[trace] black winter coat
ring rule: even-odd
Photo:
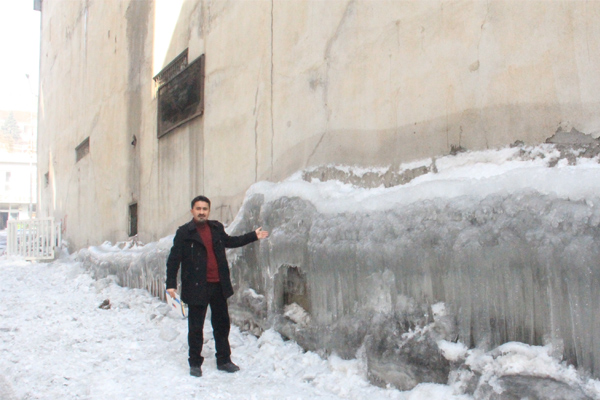
[[[177,274],[181,264],[181,279],[182,285],[181,298],[184,303],[195,305],[208,305],[206,276],[207,270],[207,251],[197,230],[195,224],[193,220],[177,228],[171,250],[167,260],[166,289],[177,288]],[[207,222],[211,230],[213,245],[218,267],[220,282],[225,298],[232,296],[234,292],[231,283],[229,267],[226,257],[225,248],[234,248],[243,246],[258,239],[256,233],[253,231],[240,236],[229,236],[220,222],[209,220]]]

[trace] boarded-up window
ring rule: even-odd
[[[187,50],[181,54],[153,79],[160,85],[158,89],[157,134],[159,138],[181,125],[203,114],[204,100],[204,55],[199,57],[188,65],[187,60]]]

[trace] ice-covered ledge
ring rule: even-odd
[[[232,275],[237,288],[233,306],[237,322],[256,332],[271,326],[308,348],[353,357],[362,350],[369,361],[370,380],[407,389],[421,382],[446,382],[452,364],[443,357],[437,343],[442,340],[487,350],[512,340],[535,345],[552,345],[565,361],[598,375],[600,356],[595,335],[600,322],[594,311],[600,307],[600,297],[595,289],[600,282],[598,242],[600,238],[600,167],[597,152],[589,152],[589,146],[568,147],[549,144],[535,147],[517,146],[499,150],[458,154],[435,160],[436,172],[423,173],[404,184],[364,188],[334,180],[309,179],[302,173],[284,182],[254,184],[232,228],[234,235],[260,225],[272,232],[269,241],[232,252]],[[442,302],[448,311],[437,317],[432,307]],[[347,171],[351,168],[327,167],[331,170]]]

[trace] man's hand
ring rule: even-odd
[[[263,231],[261,226],[255,232],[257,236],[258,239],[263,239],[267,237],[268,237],[269,233],[267,231]]]
[[[167,291],[172,298],[175,298],[176,296],[176,289],[174,289],[170,288],[172,289],[167,289]]]

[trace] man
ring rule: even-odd
[[[188,304],[188,336],[190,375],[197,377],[202,375],[201,365],[204,359],[201,355],[203,340],[203,328],[207,307],[211,307],[211,321],[216,348],[217,369],[232,373],[240,370],[230,359],[231,352],[228,338],[230,330],[230,321],[227,304],[227,298],[233,295],[229,268],[224,248],[236,248],[267,237],[268,233],[260,228],[240,236],[229,236],[220,222],[209,220],[210,208],[210,200],[203,196],[198,196],[191,201],[192,220],[177,229],[167,263],[166,289],[171,297],[175,297],[176,293],[178,271],[181,264],[181,300]]]

